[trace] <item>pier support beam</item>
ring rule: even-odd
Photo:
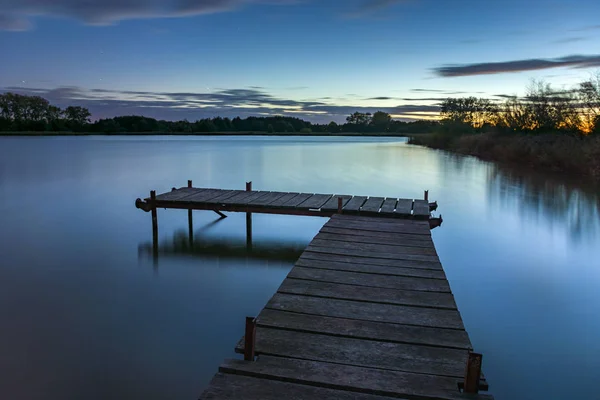
[[[342,197],[338,197],[338,213],[341,214],[342,214],[343,204],[343,199]]]
[[[156,197],[156,191],[152,190],[150,193],[151,205],[152,224],[153,246],[153,255],[155,262],[158,258],[158,229],[157,214],[157,210],[155,205]]]
[[[245,332],[244,360],[249,361],[254,361],[255,351],[255,344],[256,322],[256,318],[252,317],[246,317]]]
[[[481,376],[482,354],[477,353],[469,352],[465,372],[464,393],[470,393],[475,394],[479,392],[479,384]]]
[[[246,216],[246,223],[247,245],[247,249],[250,250],[252,249],[252,213],[247,211]],[[251,182],[246,182],[246,191],[252,191],[252,182],[250,181]]]

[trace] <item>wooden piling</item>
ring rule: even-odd
[[[244,360],[249,361],[254,361],[255,349],[256,318],[252,317],[246,317],[245,332]]]
[[[427,201],[428,201],[428,198],[429,190],[425,190],[424,193],[424,200]]]
[[[338,213],[340,214],[342,213],[343,203],[343,199],[342,197],[338,197]]]
[[[194,210],[190,209],[188,211],[188,228],[189,238],[190,248],[191,246],[192,248],[194,239],[193,238],[194,234],[193,229],[193,211]]]
[[[153,246],[153,255],[156,259],[158,256],[158,230],[157,215],[157,211],[155,203],[156,199],[156,191],[152,190],[150,193],[151,204],[152,224]]]
[[[246,223],[247,245],[247,249],[252,249],[252,213],[247,211],[246,216]],[[252,182],[250,181],[251,182],[246,182],[246,191],[252,191]]]
[[[470,352],[469,353],[465,370],[464,393],[470,393],[475,394],[479,392],[479,386],[481,375],[482,358],[482,354]]]
[[[192,188],[192,180],[188,180],[188,186],[186,187],[191,188]]]

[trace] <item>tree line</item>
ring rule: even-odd
[[[483,131],[534,133],[562,133],[579,135],[600,134],[600,72],[596,76],[580,83],[576,87],[565,90],[556,90],[549,84],[542,81],[533,81],[526,90],[525,97],[508,96],[504,102],[495,102],[488,99],[471,97],[463,98],[447,98],[441,105],[442,128],[460,133]]]
[[[12,93],[0,94],[0,131],[9,132],[29,131],[36,132],[83,132],[113,134],[142,133],[206,133],[217,132],[222,133],[233,132],[288,133],[308,134],[315,133],[378,133],[401,134],[429,132],[437,123],[433,121],[422,121],[408,122],[393,120],[390,114],[379,111],[373,114],[356,112],[346,118],[346,123],[338,124],[332,121],[328,124],[316,124],[299,118],[282,116],[235,118],[231,119],[219,117],[200,119],[192,122],[187,120],[175,121],[160,120],[142,116],[121,116],[112,118],[100,119],[94,122],[90,121],[91,114],[87,108],[76,106],[70,106],[64,109],[52,105],[44,98],[37,96],[29,96]]]

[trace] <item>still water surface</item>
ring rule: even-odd
[[[240,248],[218,255],[187,251],[187,212],[159,210],[160,249],[177,253],[161,255],[156,265],[145,250],[152,237],[150,215],[134,208],[135,197],[145,197],[151,188],[162,193],[193,179],[195,186],[241,189],[251,180],[255,189],[410,197],[421,197],[424,189],[430,189],[430,197],[439,201],[445,224],[432,233],[474,348],[484,354],[484,369],[496,399],[598,399],[597,382],[600,377],[600,189],[530,173],[517,172],[474,159],[411,146],[398,139],[343,138],[173,137],[59,137],[51,138],[0,138],[0,399],[196,399],[225,357],[237,357],[231,349],[243,333],[244,316],[257,314],[283,280],[301,250],[326,222],[322,218],[254,215],[255,246],[277,253],[266,259],[238,258]],[[244,246],[245,216],[237,213],[215,224],[216,213],[194,212],[195,236],[204,243]]]

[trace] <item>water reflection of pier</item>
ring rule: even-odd
[[[155,243],[149,242],[141,243],[138,248],[139,255],[148,255],[153,257],[155,262],[161,257],[184,256],[190,256],[203,259],[236,260],[258,260],[268,262],[269,266],[283,266],[288,267],[298,259],[308,244],[304,242],[287,242],[256,239],[250,244],[245,237],[222,237],[210,235],[202,232],[195,232],[191,235],[183,230],[175,232],[170,239]]]

